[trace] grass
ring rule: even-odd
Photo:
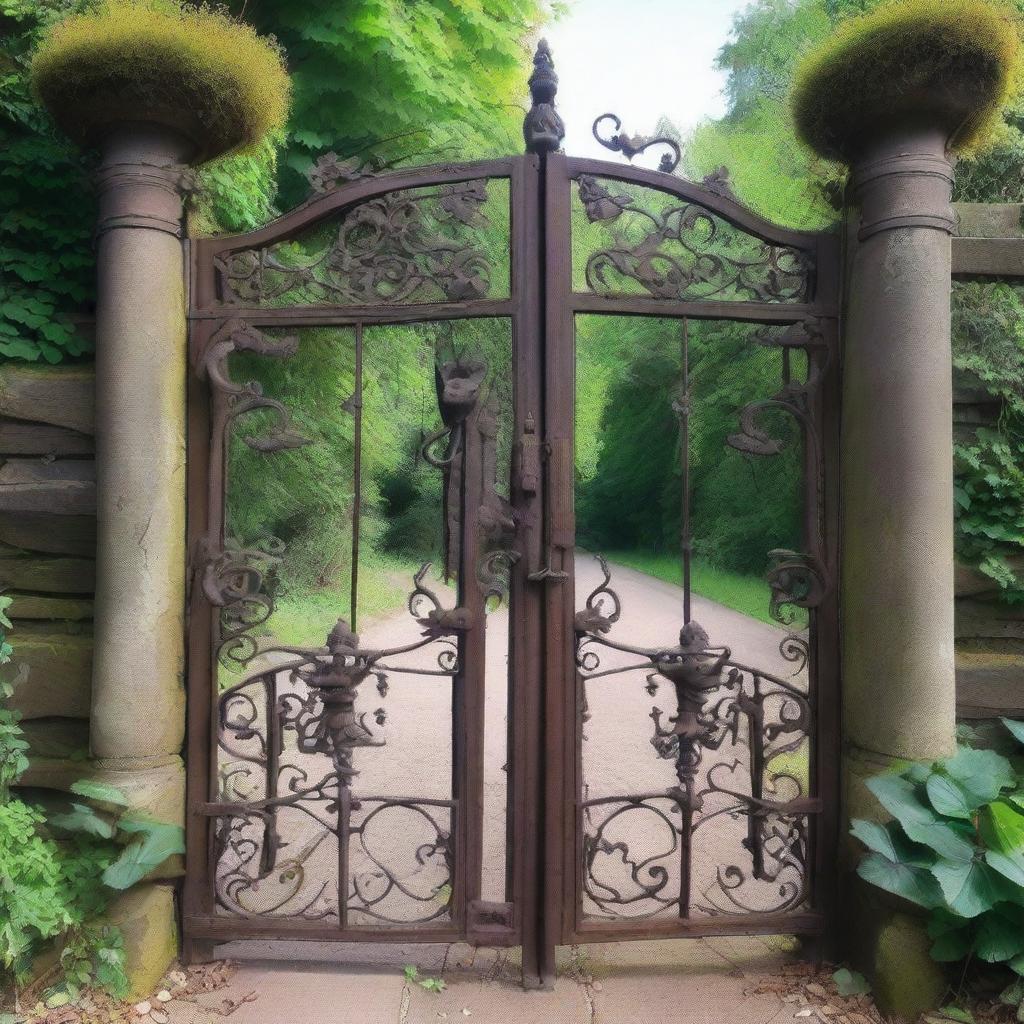
[[[763,622],[780,626],[769,614],[770,588],[762,577],[741,574],[722,569],[700,559],[694,559],[691,568],[691,588],[692,592]],[[641,551],[608,551],[603,553],[611,563],[617,563],[678,586],[682,586],[682,568],[678,555]],[[798,609],[791,627],[795,630],[805,628],[807,621],[806,611]]]
[[[315,647],[323,644],[339,617],[351,620],[349,584],[346,578],[326,587],[296,589],[278,596],[273,616],[253,634],[261,649],[277,643],[292,646]],[[358,621],[357,627],[363,630],[375,617],[404,611],[419,564],[393,556],[373,552],[365,555],[360,564]],[[252,666],[246,669],[221,665],[217,673],[220,689],[234,684],[253,670]]]

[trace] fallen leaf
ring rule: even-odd
[[[147,1000],[135,1004],[134,1010],[138,1016],[146,1016],[152,1008],[151,1003]]]
[[[794,1016],[798,1018],[806,1018],[812,1016],[813,1010],[809,1009],[802,1009],[796,1012]]]
[[[160,1009],[153,1009],[150,1014],[150,1019],[156,1024],[168,1024],[169,1020],[169,1016],[168,1013]]]

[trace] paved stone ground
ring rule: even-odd
[[[790,959],[794,942],[784,937],[668,940],[560,948],[560,974],[552,991],[523,991],[514,951],[474,950],[466,946],[374,946],[322,947],[299,943],[247,944],[245,952],[258,958],[242,961],[227,988],[201,996],[195,1004],[175,1001],[167,1005],[171,1024],[207,1024],[225,1019],[218,1013],[225,999],[237,1000],[256,993],[230,1013],[231,1024],[510,1024],[766,1024],[783,1024],[800,1020],[801,1007],[775,994],[751,992],[759,978],[775,973]],[[432,993],[405,979],[404,965],[416,963],[423,977],[439,977],[447,983],[444,992]],[[231,944],[217,948],[217,955],[240,955]],[[331,961],[307,959],[311,954]]]

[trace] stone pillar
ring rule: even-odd
[[[180,752],[184,733],[183,640],[185,554],[185,422],[186,320],[182,239],[181,163],[193,148],[180,136],[160,125],[124,124],[106,137],[99,177],[100,207],[97,227],[96,438],[98,510],[95,649],[91,718],[91,747],[94,758],[125,760],[143,767]]]
[[[96,369],[97,556],[94,653],[90,729],[92,769],[128,794],[133,807],[169,823],[184,824],[184,770],[180,754],[184,735],[183,672],[185,553],[186,310],[181,187],[185,161],[195,148],[170,128],[148,123],[122,123],[103,137],[98,177]],[[158,883],[146,882],[127,893],[111,909],[112,919],[125,926],[129,973],[136,994],[146,994],[156,982],[174,953],[175,917],[171,893]],[[157,875],[180,874],[181,861],[174,857]]]
[[[950,202],[953,172],[946,150],[947,131],[931,124],[894,123],[860,146],[851,161],[853,196],[860,212],[856,244],[851,246],[844,339],[841,433],[842,539],[841,592],[844,731],[845,817],[884,817],[862,782],[900,760],[933,760],[954,752],[955,715],[952,440],[952,380],[950,326],[950,254],[954,217]],[[941,997],[945,984],[918,919],[904,914],[856,880],[847,911],[859,924],[843,931],[857,947],[848,950],[872,976],[880,1003],[908,1018]],[[847,847],[850,871],[860,851]]]

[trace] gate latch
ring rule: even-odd
[[[538,490],[540,481],[540,443],[536,433],[536,424],[532,413],[528,413],[525,420],[523,432],[519,447],[519,482],[520,490],[525,494],[536,494]]]

